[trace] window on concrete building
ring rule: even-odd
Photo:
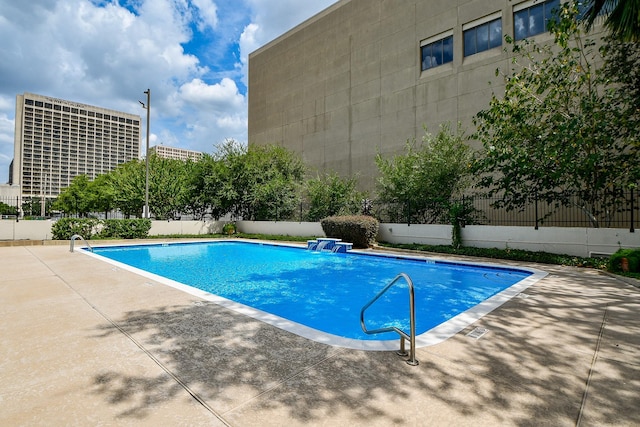
[[[464,57],[468,56],[494,48],[502,46],[502,25],[501,18],[497,18],[489,21],[480,23],[477,25],[473,26],[473,23],[463,26],[464,46]]]
[[[521,40],[548,31],[548,22],[553,16],[553,11],[559,9],[560,4],[560,0],[549,0],[541,3],[539,2],[530,1],[520,4],[514,7],[514,36],[515,40]]]
[[[451,33],[438,36],[435,37],[441,37],[434,41],[433,38],[425,40],[421,45],[421,69],[424,71],[453,61],[453,37]]]

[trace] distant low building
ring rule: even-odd
[[[158,157],[172,159],[181,160],[185,161],[190,159],[196,161],[201,159],[204,153],[200,152],[186,149],[167,146],[161,145],[156,145],[149,149],[151,153],[155,153]]]

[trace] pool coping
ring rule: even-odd
[[[265,323],[316,342],[332,346],[356,350],[373,351],[387,351],[399,349],[398,339],[388,340],[362,340],[347,338],[324,332],[273,314],[199,289],[179,282],[96,254],[84,247],[79,252],[155,281]],[[547,272],[532,267],[506,266],[498,263],[463,261],[453,261],[435,257],[404,254],[352,250],[348,252],[360,255],[418,260],[429,260],[439,263],[480,266],[481,267],[530,272],[531,275],[465,311],[429,330],[417,336],[415,342],[416,348],[428,347],[442,342],[455,335],[483,317],[524,292],[528,288],[547,276]],[[102,244],[94,247],[158,246],[182,244],[199,244],[213,242],[239,242],[287,247],[304,248],[303,246],[286,243],[247,239],[205,239],[197,242],[189,241],[158,241],[146,243],[130,243]]]

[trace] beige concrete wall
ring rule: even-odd
[[[463,245],[471,247],[504,249],[509,248],[586,257],[598,255],[612,254],[620,248],[635,248],[640,247],[640,233],[622,229],[555,227],[548,227],[536,229],[531,227],[475,226],[466,226],[462,231]],[[390,224],[382,223],[377,240],[393,243],[411,243],[435,245],[440,244],[451,245],[451,225],[422,225]]]
[[[180,235],[197,235],[206,234],[221,233],[225,221],[152,221],[152,226],[148,234],[152,236],[163,235],[171,235],[175,234]]]
[[[249,143],[258,145],[276,143],[298,152],[313,171],[335,171],[344,176],[359,176],[361,187],[372,190],[377,170],[374,159],[377,152],[390,156],[401,152],[407,139],[422,138],[424,124],[434,133],[442,122],[461,122],[470,135],[473,115],[487,106],[493,92],[502,93],[503,81],[494,75],[496,68],[508,69],[508,56],[500,47],[464,58],[462,25],[498,12],[502,17],[503,34],[513,34],[512,8],[521,1],[495,0],[344,0],[253,53],[249,56]],[[423,41],[447,31],[453,31],[454,61],[421,73],[420,45]],[[550,39],[550,35],[540,34],[535,39]]]
[[[284,222],[262,221],[237,221],[237,230],[242,233],[253,234],[281,235],[288,236],[326,237],[319,222]]]
[[[51,229],[53,222],[46,220],[39,221],[35,220],[23,220],[17,221],[13,220],[0,220],[0,240],[47,240],[52,238]]]

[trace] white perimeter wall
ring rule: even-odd
[[[640,248],[640,230],[634,233],[626,229],[556,228],[509,227],[475,226],[462,228],[463,245],[467,246],[504,249],[509,248],[564,254],[584,257],[610,254],[621,248]],[[392,243],[442,244],[447,245],[451,243],[451,225],[415,225],[381,223],[377,240]],[[324,233],[319,222],[290,222],[238,221],[237,225],[239,232],[255,234],[324,237]],[[0,220],[0,240],[51,240],[51,221],[30,221]],[[224,221],[153,221],[149,235],[201,235],[221,232]]]
[[[626,229],[550,227],[536,229],[529,227],[483,226],[476,225],[464,227],[461,231],[464,246],[505,249],[509,248],[571,255],[585,257],[600,255],[612,254],[620,248],[640,248],[640,230],[633,233]],[[445,225],[419,225],[393,224],[381,224],[377,240],[393,243],[451,244],[451,226]]]

